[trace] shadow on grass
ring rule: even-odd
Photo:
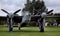
[[[11,31],[14,32],[39,32],[41,31],[37,31],[25,30],[17,30],[15,31]],[[59,32],[60,32],[60,31],[43,31],[46,32],[56,32],[54,33]],[[0,31],[1,32],[10,32],[8,31]]]
[[[22,30],[18,31],[11,31],[14,32],[40,32],[38,31],[29,31]],[[10,32],[8,31],[0,31],[1,32]]]

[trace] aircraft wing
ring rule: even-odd
[[[60,16],[48,16],[47,15],[46,20],[60,20]],[[38,21],[39,18],[41,18],[40,15],[36,15],[31,17],[31,21]]]
[[[23,16],[14,16],[13,21],[17,23],[20,23],[22,20]],[[60,19],[60,16],[48,16],[47,15],[46,20],[56,20]],[[37,22],[39,18],[42,18],[38,15],[34,15],[36,16],[31,16],[31,21],[36,21]],[[7,21],[7,17],[3,16],[0,16],[0,22],[2,20],[3,21]]]
[[[23,16],[16,16],[13,18],[14,22],[20,23],[22,20]],[[48,16],[47,15],[46,20],[56,20],[60,19],[60,16]],[[33,21],[37,22],[40,17],[41,19],[41,16],[39,15],[33,15],[35,16],[31,16],[31,20],[29,21]]]

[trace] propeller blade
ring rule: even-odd
[[[3,9],[1,9],[2,11],[8,14],[10,14],[8,12]]]
[[[12,25],[13,27],[12,22],[12,18],[9,18],[9,30],[10,32],[14,29],[13,28]]]
[[[15,14],[17,13],[22,10],[20,9],[16,11],[13,13]]]
[[[54,10],[49,10],[51,11],[47,12],[48,15],[50,13]]]

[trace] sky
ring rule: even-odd
[[[26,0],[0,0],[0,11],[0,16],[6,16],[7,14],[2,11],[1,10],[2,9],[4,9],[10,13],[10,12],[14,13],[16,10],[21,9],[22,10],[23,7],[24,9],[24,5],[26,2]],[[45,4],[48,9],[49,10],[54,9],[53,13],[60,13],[60,0],[44,0]],[[21,10],[19,13],[16,14],[22,15],[21,12],[22,12]]]

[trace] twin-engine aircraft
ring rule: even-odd
[[[5,10],[4,9],[0,9],[8,15],[8,17],[7,16],[6,17],[0,16],[0,19],[4,19],[4,20],[7,20],[7,18],[8,18],[8,22],[9,22],[9,31],[11,32],[13,30],[13,24],[14,22],[21,23],[19,26],[19,31],[22,23],[25,22],[26,20],[35,21],[37,22],[38,21],[40,29],[41,32],[44,32],[44,24],[45,24],[45,19],[46,19],[46,16],[47,18],[49,17],[49,18],[53,18],[50,16],[51,17],[47,16],[48,14],[51,13],[53,10],[51,10],[47,12],[44,12],[39,15],[31,15],[30,13],[24,14],[24,16],[15,16],[15,14],[22,10],[21,9],[18,10],[13,13],[9,13]],[[56,16],[55,18],[57,18]],[[13,21],[15,21],[13,22]]]

